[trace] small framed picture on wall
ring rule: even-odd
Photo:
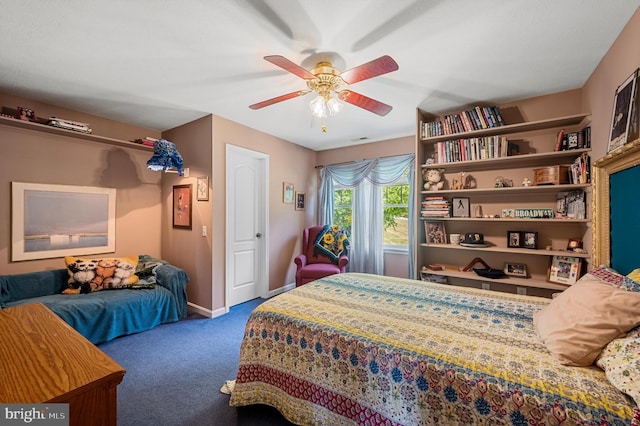
[[[183,185],[173,185],[173,228],[177,228],[192,229],[192,184],[187,184]]]
[[[304,210],[305,208],[305,193],[301,192],[296,192],[295,195],[295,210]]]
[[[289,182],[283,182],[283,203],[288,204],[293,204],[294,202],[294,184]]]

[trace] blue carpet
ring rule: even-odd
[[[228,406],[230,396],[219,392],[225,381],[235,379],[238,367],[240,345],[248,316],[265,299],[256,299],[230,308],[230,313],[211,319],[193,313],[185,320],[171,324],[162,325],[143,333],[122,337],[98,346],[107,354],[122,366],[127,372],[118,388],[118,426],[137,426],[154,425],[165,426],[239,425],[243,426],[276,425],[291,425],[275,409],[265,406],[256,406],[237,408]]]

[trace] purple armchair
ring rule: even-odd
[[[296,277],[296,286],[298,287],[309,282],[331,275],[345,272],[349,261],[347,255],[340,255],[337,259],[337,263],[316,246],[315,242],[319,235],[326,230],[326,226],[317,226],[303,229],[302,249],[302,253],[293,260],[297,266]]]

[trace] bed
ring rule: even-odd
[[[272,298],[257,307],[248,320],[241,348],[238,374],[230,402],[232,406],[263,404],[275,407],[290,421],[297,424],[444,425],[640,425],[640,415],[636,405],[640,395],[634,380],[640,377],[640,284],[605,265],[594,269],[555,299],[549,299],[350,272],[327,277]],[[598,203],[608,202],[609,175],[636,165],[629,161],[624,168],[610,167],[622,153],[594,167],[594,211],[606,212],[607,218],[594,220],[594,260],[609,262],[609,252],[615,252],[615,241],[609,237],[608,210]],[[553,336],[563,324],[585,326],[572,338],[585,341],[560,341],[569,352],[600,342],[598,347],[589,348],[588,356],[571,357],[557,352]],[[624,309],[614,304],[601,313],[590,306],[577,318],[567,305],[599,305],[599,299],[624,302]],[[607,324],[606,336],[598,334],[592,339],[593,318],[619,317],[624,324]],[[640,159],[640,149],[624,153]],[[565,355],[573,361],[559,362]],[[596,333],[604,331],[598,322]]]

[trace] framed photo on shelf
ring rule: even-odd
[[[523,233],[520,231],[507,231],[507,246],[510,248],[519,248],[523,247]]]
[[[197,177],[197,200],[200,201],[208,201],[209,197],[209,193],[208,176]]]
[[[577,257],[556,255],[552,257],[551,264],[548,273],[548,280],[549,282],[565,284],[572,284],[576,282],[580,276],[581,268],[581,259]]]
[[[295,195],[295,210],[304,210],[305,208],[305,193],[301,192],[296,192]]]
[[[294,187],[293,183],[285,182],[283,182],[283,203],[288,204],[293,204],[294,202]]]
[[[436,222],[424,221],[426,241],[427,244],[446,244],[447,238],[445,229],[444,222]]]
[[[522,247],[530,249],[537,249],[538,245],[538,232],[534,232],[526,231],[523,234]]]
[[[470,199],[465,197],[452,197],[452,217],[463,217],[465,218],[470,217]]]
[[[504,273],[510,276],[522,278],[527,278],[527,268],[526,264],[514,263],[506,262],[504,268]]]
[[[192,229],[192,184],[186,184],[182,185],[173,185],[173,228],[177,228]]]
[[[17,109],[17,116],[20,120],[32,122],[37,122],[35,111],[32,109],[18,106]]]
[[[567,247],[567,251],[574,251],[575,249],[579,249],[583,248],[583,244],[581,239],[579,238],[569,238],[568,240]]]
[[[610,135],[607,152],[611,152],[621,147],[628,141],[630,125],[632,121],[632,112],[634,101],[637,95],[636,92],[638,73],[637,69],[617,88],[614,99],[613,110]]]

